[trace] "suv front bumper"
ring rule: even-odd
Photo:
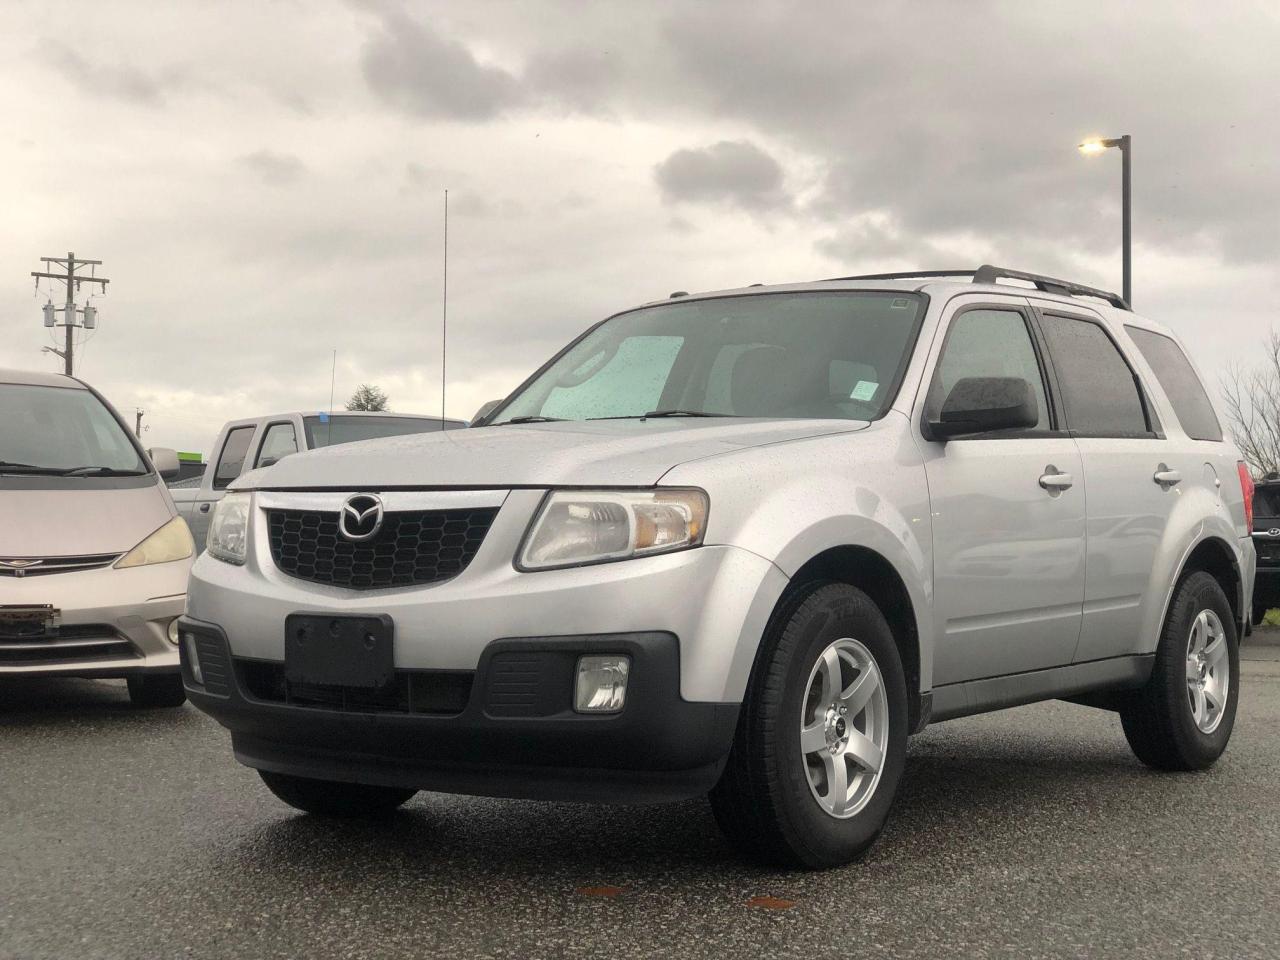
[[[672,633],[658,632],[499,639],[485,646],[466,693],[452,713],[412,712],[402,704],[386,702],[377,707],[295,700],[260,679],[278,668],[274,662],[233,656],[224,632],[214,624],[183,617],[183,674],[190,700],[231,731],[236,758],[250,767],[305,777],[479,795],[601,802],[661,802],[707,793],[719,777],[731,746],[739,709],[737,703],[689,702],[680,698],[680,643]],[[580,715],[572,711],[572,683],[579,655],[627,653],[632,662],[624,709],[616,715]],[[193,635],[205,682],[195,683],[188,658],[187,633]],[[426,681],[460,671],[416,671]]]

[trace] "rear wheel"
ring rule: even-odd
[[[907,736],[907,699],[902,665],[894,638],[878,607],[864,592],[845,584],[825,584],[812,589],[770,633],[750,683],[726,771],[711,794],[712,809],[725,834],[748,854],[782,865],[816,868],[845,864],[863,855],[884,827],[903,770]]]
[[[186,694],[180,674],[143,675],[129,676],[126,680],[131,703],[135,708],[146,709],[180,707],[186,700]]]
[[[1151,767],[1164,770],[1197,770],[1209,767],[1224,752],[1234,724],[1239,686],[1238,642],[1233,611],[1219,583],[1205,571],[1194,571],[1185,576],[1175,590],[1155,657],[1152,674],[1146,686],[1134,692],[1120,712],[1125,735],[1136,756]]]
[[[259,770],[260,777],[275,796],[290,806],[308,813],[341,818],[370,818],[388,815],[415,795],[417,791],[412,789],[322,780]]]

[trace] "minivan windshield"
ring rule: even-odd
[[[1255,489],[1254,504],[1254,512],[1256,516],[1270,519],[1280,517],[1280,483],[1259,483]]]
[[[90,390],[54,386],[19,384],[0,384],[0,475],[120,476],[146,474],[149,469],[123,427],[102,402]]]
[[[618,315],[593,328],[497,412],[493,424],[550,420],[624,419],[651,416],[709,416],[754,418],[877,419],[887,411],[904,371],[923,308],[923,297],[909,292],[833,291],[720,297],[648,307]]]

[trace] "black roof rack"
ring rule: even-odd
[[[987,264],[975,270],[934,270],[876,274],[831,278],[833,280],[890,280],[951,277],[972,277],[973,283],[994,284],[1000,279],[1014,279],[1032,283],[1039,291],[1061,295],[1093,297],[1104,301],[1119,309],[1127,310],[1131,309],[1121,295],[1073,282],[1042,275],[998,267]]]

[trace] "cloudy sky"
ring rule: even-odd
[[[1131,133],[1135,142],[1135,305],[1179,330],[1211,378],[1248,353],[1277,318],[1280,277],[1280,4],[1268,2],[788,2],[261,2],[5,2],[0,69],[0,366],[59,370],[38,307],[55,288],[32,286],[42,254],[99,258],[111,283],[77,369],[126,413],[146,409],[150,443],[206,452],[225,418],[328,406],[333,350],[339,402],[363,380],[383,386],[398,411],[439,412],[442,190],[450,192],[448,414],[468,418],[483,401],[504,394],[572,335],[603,314],[680,289],[699,290],[897,269],[971,266],[989,261],[1119,289],[1118,155],[1084,159],[1073,148],[1085,135]]]

